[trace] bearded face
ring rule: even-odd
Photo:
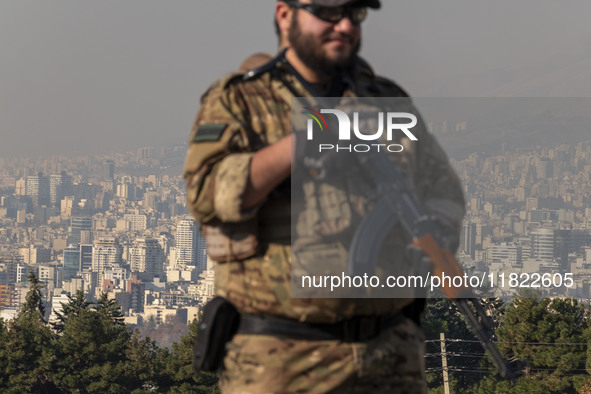
[[[321,75],[330,76],[348,72],[353,67],[355,58],[360,48],[360,35],[357,27],[352,28],[358,30],[348,31],[344,29],[335,29],[335,25],[320,21],[307,19],[303,21],[297,15],[303,14],[298,10],[294,10],[288,34],[290,46],[305,65]]]

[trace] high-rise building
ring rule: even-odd
[[[104,287],[106,282],[108,282],[107,286],[113,286],[113,288],[123,288],[125,281],[129,279],[129,277],[127,269],[120,267],[114,267],[103,272],[103,282],[100,284]],[[105,291],[107,290],[103,289]]]
[[[176,264],[180,267],[195,266],[198,274],[207,269],[207,254],[205,240],[201,234],[195,221],[191,217],[186,217],[177,223],[176,240],[176,246],[175,250],[176,256]]]
[[[476,233],[477,227],[476,223],[466,220],[463,225],[462,230],[462,240],[461,247],[466,255],[470,255],[473,259],[475,258],[476,242]]]
[[[49,318],[49,322],[54,323],[58,321],[58,314],[61,314],[63,311],[63,306],[68,304],[70,300],[68,296],[65,292],[58,295],[54,295],[52,298],[51,312]]]
[[[494,262],[501,262],[512,267],[520,267],[522,263],[522,250],[521,245],[517,244],[507,243],[500,243],[502,244],[493,245],[487,248],[486,255],[486,262],[490,264]]]
[[[129,199],[133,199],[132,198],[130,191],[133,187],[132,185],[125,183],[118,183],[116,187],[116,195],[121,198]]]
[[[50,262],[51,260],[51,250],[49,249],[33,245],[28,246],[30,247],[22,248],[17,249],[21,257],[23,262],[26,264],[37,265],[35,264]]]
[[[106,180],[113,180],[114,178],[114,163],[112,160],[108,160],[103,163],[102,171],[103,179]]]
[[[37,266],[37,276],[40,281],[45,283],[47,291],[49,292],[53,291],[53,289],[61,287],[62,281],[62,271],[56,266],[51,264],[49,265],[41,265]]]
[[[81,271],[80,262],[80,244],[70,245],[63,251],[63,263],[64,267],[63,280],[70,280],[74,276],[76,276],[78,271]]]
[[[196,256],[196,264],[198,272],[198,275],[206,270],[207,270],[208,260],[207,256],[207,252],[205,240],[198,228],[197,233]]]
[[[137,155],[138,159],[148,159],[152,157],[153,153],[153,147],[142,147],[144,148],[139,148],[137,151]]]
[[[157,207],[157,203],[159,202],[160,198],[157,192],[148,192],[144,194],[144,196],[143,205],[144,209],[156,209]]]
[[[14,302],[15,294],[14,285],[6,285],[0,284],[0,310],[4,308],[13,306]]]
[[[144,311],[145,295],[145,284],[134,275],[132,275],[131,279],[127,281],[126,288],[128,293],[130,293],[130,309],[137,313],[141,313]]]
[[[19,256],[0,256],[0,264],[3,264],[5,268],[5,275],[4,284],[13,284],[17,282],[17,268],[18,264],[22,262],[22,258]]]
[[[104,271],[110,269],[119,267],[122,261],[123,247],[119,244],[118,240],[112,237],[104,237],[106,238],[101,238],[96,241],[93,246],[92,263],[92,271],[98,274],[99,284],[102,280]]]
[[[531,234],[531,253],[530,257],[533,259],[539,260],[547,262],[552,262],[554,258],[554,228],[540,228],[532,231]]]
[[[558,229],[554,231],[554,257],[559,265],[561,272],[565,272],[569,269],[569,264],[568,256],[570,252],[574,249],[573,245],[572,232],[571,230],[560,230]]]
[[[165,257],[162,248],[157,239],[151,238],[137,238],[133,246],[129,251],[131,271],[134,272],[145,272],[155,276],[161,277],[163,273],[163,269]]]
[[[68,229],[68,244],[77,244],[88,243],[92,242],[92,217],[71,217],[70,221],[70,225]]]
[[[53,208],[45,206],[38,206],[33,209],[34,214],[33,219],[33,223],[37,225],[43,225],[47,224],[48,221],[51,216],[54,216],[54,212]]]
[[[572,239],[572,250],[569,252],[575,252],[579,251],[582,247],[587,246],[591,246],[591,234],[586,230],[582,230],[573,230],[571,235]]]
[[[535,165],[536,171],[536,178],[539,179],[547,179],[552,177],[553,162],[548,158],[538,158],[536,161]]]
[[[535,197],[528,197],[526,200],[526,211],[533,210],[537,210],[539,206],[539,198]]]
[[[70,217],[72,215],[72,211],[74,207],[74,197],[72,196],[65,196],[60,202],[60,214],[63,219]]]
[[[160,246],[162,247],[165,256],[169,255],[170,248],[173,247],[173,238],[171,234],[167,232],[161,232],[159,238],[158,238]]]
[[[67,196],[71,195],[72,191],[72,179],[69,175],[64,172],[59,174],[50,175],[49,179],[50,191],[50,206],[59,206],[62,199]]]
[[[557,212],[553,210],[543,209],[539,210],[537,209],[533,209],[527,212],[529,222],[542,223],[558,219]]]
[[[93,249],[93,245],[91,244],[81,244],[80,247],[80,270],[84,272],[93,270],[92,269]]]
[[[28,265],[24,263],[18,263],[16,267],[16,283],[25,283],[27,280],[29,269]]]
[[[177,265],[182,266],[195,265],[197,255],[196,251],[197,245],[197,236],[198,232],[197,225],[193,219],[187,216],[177,223],[176,232],[176,249],[177,259],[176,261]]]
[[[31,198],[34,207],[39,206],[50,206],[50,183],[48,177],[39,172],[36,176],[28,176],[26,179],[26,195]]]
[[[129,222],[130,230],[135,232],[138,231],[142,231],[146,230],[147,226],[147,217],[146,215],[138,214],[125,214],[123,218]]]
[[[20,196],[26,196],[26,179],[22,178],[16,181],[15,191],[15,195]]]

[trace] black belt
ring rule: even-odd
[[[401,312],[396,314],[385,316],[377,316],[357,317],[344,321],[332,324],[325,324],[301,322],[295,320],[268,316],[262,316],[247,314],[241,314],[240,323],[237,334],[258,335],[267,335],[290,339],[311,340],[339,340],[345,342],[359,342],[368,340],[377,336],[386,329],[402,322],[405,318]]]

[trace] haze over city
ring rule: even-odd
[[[276,43],[272,23],[273,1],[248,2],[231,0],[222,8],[218,2],[176,1],[170,4],[151,0],[84,2],[67,0],[44,2],[3,2],[0,6],[0,48],[3,58],[0,70],[0,157],[34,157],[40,155],[102,154],[147,146],[186,142],[201,94],[213,80],[237,68],[243,59],[253,52],[276,52]],[[588,24],[591,4],[583,1],[556,2],[547,0],[477,4],[466,0],[439,1],[419,1],[385,2],[381,11],[372,13],[364,27],[362,55],[369,60],[378,73],[394,79],[414,96],[587,97],[591,95],[591,29]]]
[[[43,1],[0,1],[0,324],[0,392],[81,391],[219,392],[215,374],[193,374],[194,335],[203,325],[195,319],[214,296],[224,278],[224,263],[216,264],[206,247],[216,245],[189,213],[183,169],[188,139],[201,96],[213,81],[238,68],[244,59],[256,52],[276,53],[277,43],[272,20],[276,0],[211,0]],[[361,54],[379,74],[395,81],[411,94],[427,129],[439,140],[460,180],[466,203],[457,258],[466,276],[483,280],[473,286],[490,318],[493,341],[521,378],[510,384],[494,374],[482,348],[451,301],[438,298],[438,289],[431,289],[422,320],[426,348],[425,365],[429,388],[441,392],[542,392],[591,392],[589,304],[591,300],[591,41],[589,0],[536,0],[481,2],[466,0],[386,1],[364,21]]]

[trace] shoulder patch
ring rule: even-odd
[[[199,125],[196,133],[192,141],[194,143],[209,142],[218,141],[228,126],[228,123],[212,123],[206,124]]]

